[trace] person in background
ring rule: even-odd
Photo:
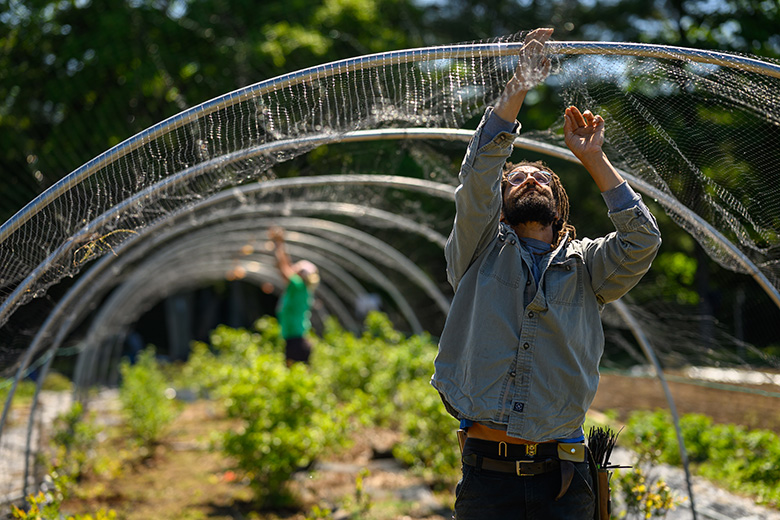
[[[655,218],[602,152],[605,124],[603,118],[570,105],[564,112],[564,142],[588,172],[603,195],[615,232],[596,239],[576,239],[574,227],[568,222],[568,197],[559,177],[542,162],[507,163],[521,125],[516,120],[527,91],[546,76],[551,65],[543,50],[553,29],[535,29],[525,39],[514,74],[495,106],[488,108],[469,145],[460,170],[453,229],[445,247],[448,279],[456,292],[440,339],[432,385],[438,390],[449,413],[459,420],[463,475],[456,488],[455,516],[458,520],[493,519],[585,520],[593,518],[595,509],[594,488],[584,440],[583,422],[597,389],[604,337],[600,314],[605,304],[624,296],[649,269],[662,240]]]
[[[280,324],[282,336],[286,343],[285,351],[288,367],[295,362],[308,363],[311,352],[311,346],[306,336],[311,327],[310,319],[313,294],[319,282],[318,268],[311,262],[307,260],[302,260],[292,263],[286,251],[284,237],[284,231],[278,227],[269,229],[269,236],[273,243],[277,267],[283,279],[287,285],[277,305],[277,318]]]

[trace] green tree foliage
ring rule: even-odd
[[[780,13],[776,3],[757,0],[726,0],[719,2],[668,0],[579,0],[523,0],[504,2],[489,0],[462,0],[418,4],[410,0],[295,0],[291,2],[253,2],[249,0],[203,0],[94,2],[90,0],[46,1],[1,0],[0,13],[0,132],[4,137],[0,146],[0,219],[5,220],[40,191],[90,159],[136,133],[184,109],[240,87],[306,67],[346,57],[413,46],[489,38],[539,26],[554,26],[557,39],[641,41],[749,52],[772,57],[780,57],[780,39],[776,34]]]
[[[518,30],[544,26],[555,28],[555,38],[562,40],[600,40],[654,43],[743,52],[770,57],[780,57],[780,40],[776,29],[780,21],[780,8],[776,2],[757,0],[688,1],[682,0],[518,0],[509,2],[496,0],[455,0],[448,2],[435,2],[430,6],[428,15],[433,22],[427,37],[433,41],[459,41],[490,38],[513,33]]]
[[[0,150],[0,220],[5,220],[52,183],[116,144],[182,110],[241,87],[288,72],[337,59],[420,44],[419,10],[406,0],[294,0],[290,2],[256,2],[248,0],[198,0],[163,2],[143,0],[109,2],[74,0],[61,2],[4,0],[0,2]]]

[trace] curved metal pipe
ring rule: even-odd
[[[756,59],[734,54],[722,52],[656,44],[650,44],[611,42],[585,42],[581,41],[565,42],[560,41],[547,43],[551,52],[555,54],[576,55],[592,55],[596,54],[611,55],[621,55],[673,59],[685,58],[696,62],[732,68],[737,68],[771,77],[780,78],[780,65]]]
[[[693,519],[696,520],[696,512],[692,482],[689,465],[689,460],[685,443],[681,430],[679,416],[674,399],[672,395],[659,361],[651,344],[644,333],[641,326],[634,317],[626,304],[621,299],[611,303],[631,331],[645,355],[653,366],[657,377],[662,387],[669,406],[678,443],[678,447],[685,474],[686,483],[692,511]]]
[[[95,378],[96,368],[103,352],[100,348],[108,339],[120,343],[124,336],[124,329],[118,329],[115,335],[88,337],[84,343],[84,348],[80,354],[74,375],[74,390],[77,396],[85,395],[84,390]],[[197,277],[180,279],[170,285],[171,290],[178,291],[214,280],[223,279],[225,266],[221,263],[211,264],[205,262],[198,265]],[[324,302],[326,308],[341,319],[346,326],[353,324],[347,308],[336,295],[323,285],[318,288],[318,298]],[[267,273],[259,272],[247,273],[246,279],[260,284],[269,281],[278,281],[278,277],[273,273],[275,269],[268,266]],[[136,301],[141,301],[139,296]]]
[[[198,276],[197,270],[188,268],[183,272],[179,267],[172,270],[164,270],[165,265],[172,263],[177,264],[191,255],[197,257],[203,256],[203,239],[197,244],[183,243],[170,255],[155,259],[152,263],[143,263],[139,270],[146,272],[153,270],[154,276],[137,277],[126,281],[119,290],[124,292],[124,300],[117,300],[113,314],[103,314],[98,329],[110,334],[113,327],[121,327],[137,319],[152,302],[160,299],[159,294],[167,295],[171,292],[167,285],[161,290],[154,280],[160,277],[167,279],[174,278],[190,278]],[[338,263],[309,247],[295,245],[291,238],[288,248],[289,252],[300,257],[305,255],[319,266],[322,272],[327,273],[323,278],[341,297],[353,302],[358,294],[365,294],[365,290],[357,280]],[[209,265],[221,265],[223,280],[225,272],[238,265],[248,265],[247,274],[259,269],[266,269],[273,264],[273,259],[267,254],[255,254],[237,259],[231,250],[222,255],[213,250],[222,247],[229,251],[231,246],[246,242],[239,236],[231,238],[236,232],[226,231],[221,236],[211,239],[210,250],[205,252]],[[351,317],[338,312],[339,318],[349,330],[357,330],[357,324]],[[143,293],[142,304],[134,300],[137,286],[142,288],[149,285],[157,285],[157,287]],[[339,258],[350,255],[344,247],[340,251],[331,246],[327,249],[328,254]],[[308,237],[305,244],[322,249],[317,243],[316,237]],[[403,301],[396,302],[400,309],[409,311],[403,314],[408,316],[411,308]],[[281,285],[279,277],[275,276],[273,280],[277,286]],[[121,316],[117,325],[114,316]],[[381,280],[371,280],[381,286]],[[409,326],[415,327],[413,319]]]
[[[434,59],[450,59],[468,57],[476,55],[495,56],[515,55],[523,43],[499,43],[460,45],[403,50],[370,55],[324,64],[284,75],[243,88],[213,99],[174,116],[130,138],[85,164],[55,184],[31,202],[0,227],[0,243],[27,221],[72,187],[80,183],[104,166],[117,160],[151,140],[216,111],[277,89],[346,72],[356,71],[388,62],[397,64]],[[780,77],[780,66],[755,59],[720,52],[659,45],[610,42],[551,42],[547,45],[552,53],[566,55],[589,54],[611,54],[677,58],[685,58],[700,62],[742,68],[773,77]],[[74,247],[77,242],[70,239],[68,247],[60,247],[38,266],[13,292],[0,306],[0,324],[5,323],[11,309],[29,290],[42,273],[43,266],[50,264]],[[334,134],[332,140],[339,140],[338,134]]]
[[[287,217],[268,217],[269,213],[275,214],[291,207],[298,213],[297,206],[287,203],[266,205],[261,208],[255,208],[237,215],[245,219],[251,219],[249,223],[235,222],[227,223],[220,227],[227,235],[234,227],[251,226],[247,231],[256,233],[258,228],[284,222],[286,228],[291,230],[302,229],[318,232],[329,228],[352,240],[359,240],[362,246],[361,253],[373,248],[381,252],[382,260],[389,259],[410,279],[416,282],[434,301],[446,303],[445,314],[449,303],[436,288],[424,279],[424,275],[418,268],[399,253],[385,244],[371,239],[369,235],[353,229],[316,219],[294,219]],[[407,303],[405,298],[384,275],[361,257],[351,253],[348,248],[340,247],[336,249],[327,241],[311,236],[306,241],[336,257],[343,259],[369,276],[373,282],[384,288],[398,307],[415,333],[421,332],[422,328],[411,306]],[[214,227],[204,229],[209,237],[197,232],[189,235],[164,252],[166,258],[173,256],[182,248],[196,248],[210,242]],[[136,269],[157,274],[157,270],[144,267],[149,262],[145,262]],[[309,202],[301,202],[309,209],[317,209]],[[145,249],[133,253],[135,257],[142,255]],[[221,241],[224,249],[224,235],[216,237]],[[223,216],[217,215],[214,220],[221,220]],[[395,267],[386,262],[387,267]],[[234,252],[227,252],[233,257]]]
[[[173,117],[127,140],[89,162],[53,186],[29,204],[0,227],[0,243],[38,212],[73,186],[79,183],[99,169],[138,148],[146,141],[155,139],[161,135],[210,113],[262,94],[280,86],[291,86],[308,80],[324,78],[347,71],[359,70],[394,59],[396,64],[427,59],[448,59],[473,56],[475,52],[505,55],[515,54],[521,44],[517,43],[490,44],[419,49],[374,55],[318,66],[254,85],[228,94]],[[715,52],[655,45],[578,42],[550,42],[549,47],[554,54],[616,54],[670,58],[684,57],[699,62],[743,69],[773,77],[780,77],[780,67],[754,59]],[[735,248],[707,223],[702,221],[695,227],[720,237],[717,242],[731,245],[727,248],[742,266],[746,268],[770,295],[776,304],[780,307],[780,294],[748,258]],[[0,307],[0,323],[5,322],[8,306],[14,304],[37,278],[38,274],[32,273]],[[664,193],[651,195],[660,201],[667,197]],[[0,426],[0,432],[10,400],[13,394],[12,390]],[[667,206],[676,214],[680,214],[678,207]],[[640,181],[632,178],[632,182],[641,190]],[[651,185],[646,187],[657,192]],[[44,261],[39,267],[48,263]]]
[[[36,213],[73,186],[81,182],[99,169],[164,134],[216,111],[281,88],[289,87],[308,81],[317,80],[348,72],[353,72],[388,63],[395,64],[433,60],[468,58],[474,56],[503,56],[516,55],[522,47],[523,42],[497,43],[443,46],[401,50],[374,54],[327,63],[283,75],[242,88],[213,99],[175,115],[131,137],[88,162],[48,189],[0,227],[0,243]],[[639,56],[661,58],[685,58],[698,62],[747,70],[772,77],[780,78],[780,66],[756,59],[720,52],[662,45],[614,42],[548,42],[550,53],[565,55],[581,55],[606,54]]]
[[[197,253],[217,240],[218,244],[217,250],[222,251],[227,255],[226,260],[234,261],[239,246],[231,247],[225,241],[238,234],[236,239],[243,244],[246,240],[242,234],[249,233],[256,236],[259,227],[271,225],[282,221],[289,230],[305,229],[321,233],[325,229],[342,237],[360,241],[360,251],[365,252],[368,246],[379,251],[383,261],[388,258],[393,264],[385,262],[388,267],[401,268],[406,277],[416,281],[434,300],[443,299],[443,295],[421,280],[422,274],[415,270],[419,269],[386,245],[359,231],[325,221],[312,219],[268,217],[267,213],[276,214],[282,209],[282,205],[267,205],[241,214],[241,219],[252,219],[248,221],[233,221],[206,228],[199,233],[192,233],[182,240],[142,264],[136,271],[151,272],[157,276],[161,269],[148,267],[151,260],[163,257],[163,261],[153,260],[163,266],[177,264],[175,258]],[[335,250],[329,241],[312,236],[307,238],[307,244],[314,245],[319,249],[328,250],[330,255],[347,259],[351,265],[356,266],[365,272],[370,272],[373,268],[363,260],[353,255],[348,257],[346,248]],[[420,333],[421,329],[410,307],[405,314],[416,332]],[[393,285],[388,281],[382,284],[381,279],[373,276],[374,282],[384,286],[391,292]],[[400,309],[404,307],[403,298],[395,300]],[[144,250],[134,251],[134,257],[142,255]],[[441,310],[446,313],[449,302],[445,301],[447,306]],[[289,203],[283,206],[289,209]],[[150,285],[143,281],[141,285]],[[265,218],[257,218],[261,214]],[[374,269],[374,274],[380,273]],[[128,254],[121,257],[128,258]],[[305,202],[308,206],[312,203]]]
[[[657,200],[668,210],[678,215],[698,230],[702,230],[715,242],[721,245],[759,284],[776,304],[780,308],[780,293],[750,259],[707,222],[686,207],[678,204],[674,198],[627,172],[620,171],[639,190]],[[388,130],[354,132],[342,137],[342,142],[384,139],[450,139],[467,141],[473,135],[473,131],[454,129],[396,129]],[[525,138],[519,138],[513,143],[516,147],[541,153],[576,163],[578,162],[571,152],[559,146],[536,142]],[[327,176],[322,179],[309,181],[316,178],[297,178],[272,181],[258,185],[240,187],[240,191],[260,190],[296,186],[316,185],[323,183],[331,183],[342,176]],[[444,197],[452,198],[452,188],[446,185],[413,179],[404,178],[400,183],[408,187]],[[386,182],[398,185],[400,179],[381,176],[359,176],[354,178],[355,182],[381,184]],[[234,196],[236,189],[223,192],[209,199],[209,203],[215,204],[222,200]],[[12,387],[0,424],[0,433],[14,392]],[[254,148],[254,153],[262,153],[259,148]],[[243,155],[243,157],[252,156],[251,152]]]
[[[328,134],[298,139],[282,140],[245,149],[200,163],[168,177],[132,196],[89,223],[71,240],[62,245],[40,264],[0,307],[0,323],[4,322],[2,313],[27,291],[44,272],[44,267],[56,262],[80,244],[78,237],[87,236],[128,208],[149,197],[213,169],[237,161],[298,146],[304,141],[315,147],[333,141],[335,136]],[[623,175],[642,192],[656,199],[665,207],[705,233],[711,239],[722,246],[759,284],[776,304],[780,308],[780,293],[750,259],[707,222],[685,206],[679,204],[677,200],[646,182],[620,169]],[[474,131],[455,129],[424,129],[408,128],[404,129],[358,131],[345,134],[338,139],[339,143],[389,139],[446,139],[469,140]],[[526,138],[516,138],[515,147],[535,151],[579,164],[570,151],[558,146],[533,141]],[[287,179],[291,185],[295,185],[295,179]]]
[[[453,199],[453,187],[430,181],[402,177],[375,175],[352,176],[348,175],[323,176],[275,180],[256,185],[248,185],[221,192],[204,201],[177,214],[173,218],[180,217],[184,218],[191,213],[226,201],[233,200],[243,192],[248,193],[259,193],[282,189],[318,186],[331,186],[341,184],[353,184],[372,185],[410,190],[446,198]],[[117,256],[109,255],[103,257],[85,275],[81,277],[50,314],[28,348],[21,362],[0,417],[0,436],[3,430],[18,381],[34,355],[39,349],[42,341],[61,312],[68,315],[64,328],[69,329],[81,311],[76,312],[73,306],[88,306],[91,298],[81,298],[77,288],[90,286],[91,291],[95,289],[94,279],[103,269],[108,269],[115,260],[129,262],[125,249],[144,236],[138,235],[122,243],[116,250]],[[405,217],[382,212],[371,208],[360,210],[363,216],[389,221],[403,229],[420,233],[427,237],[435,236],[435,242],[442,243],[446,239],[436,235],[434,231],[420,226],[413,222],[408,223]],[[147,234],[169,225],[168,221],[160,221],[144,229]],[[58,347],[67,333],[61,328],[52,344]],[[164,234],[157,237],[157,243],[168,236]],[[343,214],[346,206],[341,204],[339,209]],[[410,323],[415,330],[414,318]],[[217,215],[211,217],[215,219],[223,217]],[[396,301],[401,309],[405,306]],[[336,211],[332,206],[329,211]]]
[[[169,294],[186,287],[200,284],[207,280],[224,279],[224,274],[227,269],[235,265],[235,258],[231,251],[221,258],[192,253],[202,242],[199,237],[192,237],[191,241],[163,251],[146,262],[148,269],[135,271],[135,281],[129,280],[113,293],[101,308],[88,331],[84,343],[86,347],[79,357],[74,381],[78,387],[87,386],[92,379],[99,354],[99,346],[104,344],[105,339],[114,336],[156,301],[152,297],[164,285],[164,292]],[[318,294],[346,325],[354,325],[349,312],[338,297],[329,290],[327,285],[323,282],[318,289]],[[257,265],[258,270],[247,270],[247,277],[262,276],[263,281],[274,281],[279,287],[280,278],[275,268],[271,267],[270,263]],[[225,247],[225,235],[217,235],[212,241],[212,246]],[[150,282],[149,277],[144,274],[150,270],[154,272],[155,278]],[[179,262],[181,258],[197,259],[189,262]],[[244,243],[243,239],[238,237],[237,243]],[[113,318],[117,316],[121,317],[119,323]],[[349,256],[349,252],[344,252],[343,256]],[[382,280],[375,280],[380,286]],[[399,303],[403,306],[403,298]],[[106,335],[106,329],[110,329]]]

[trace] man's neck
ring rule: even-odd
[[[552,245],[553,241],[553,234],[552,225],[544,226],[538,222],[529,222],[525,223],[521,223],[511,227],[519,238],[530,238],[546,242]]]

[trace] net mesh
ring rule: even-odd
[[[708,223],[761,268],[774,287],[778,287],[778,211],[777,186],[767,179],[768,173],[777,167],[778,110],[777,99],[772,93],[778,78],[742,69],[699,63],[673,56],[668,59],[605,57],[571,74],[560,75],[569,103],[595,107],[606,120],[611,144],[625,169],[673,197],[676,202]],[[690,225],[673,206],[665,209],[706,248],[709,254],[728,269],[745,269],[699,225]],[[596,78],[581,81],[582,74]]]
[[[129,244],[151,242],[172,227],[197,229],[208,225],[220,205],[203,204],[217,194],[232,193],[229,205],[247,209],[267,205],[272,216],[287,217],[318,201],[347,202],[357,207],[382,209],[425,226],[431,234],[425,239],[385,221],[322,209],[316,215],[364,229],[421,265],[437,289],[447,295],[443,266],[432,263],[426,253],[434,234],[447,236],[454,208],[432,195],[397,193],[360,184],[277,192],[257,198],[237,189],[286,177],[365,173],[398,175],[438,181],[452,188],[464,146],[462,129],[473,128],[486,106],[494,102],[513,73],[522,32],[498,40],[374,55],[323,65],[265,81],[231,93],[184,112],[137,135],[77,169],[5,223],[0,231],[0,367],[6,377],[18,368],[36,333],[71,285],[105,257],[130,271],[93,279],[93,306],[134,268],[136,279],[159,268],[140,260],[119,264]],[[780,76],[779,63],[736,55],[691,53],[677,49],[626,45],[594,46],[553,43],[547,47],[554,64],[550,75],[526,99],[527,110],[535,110],[535,96],[553,99],[561,109],[549,116],[550,126],[523,133],[531,141],[563,150],[562,108],[572,103],[602,115],[606,121],[609,156],[673,222],[685,229],[722,269],[741,274],[739,284],[760,284],[751,290],[764,310],[760,317],[772,319],[780,300],[780,184],[775,173],[780,170],[780,110],[777,99]],[[745,344],[739,331],[689,324],[690,336],[677,337],[692,353],[670,352],[666,362],[747,363]],[[658,291],[633,297],[646,326],[675,331],[669,317],[690,314],[691,307],[658,300]],[[440,130],[445,140],[428,136],[391,144],[343,144],[347,136],[367,131],[366,141],[377,140],[378,133],[410,128]],[[189,253],[206,256],[209,248],[221,255],[214,272],[227,272],[249,239],[223,242],[204,240]],[[444,313],[429,302],[417,309],[427,328],[437,333]],[[323,238],[358,252],[365,244],[330,234]],[[759,349],[747,348],[761,363],[777,366],[776,360]],[[198,279],[197,269],[172,269],[168,276]],[[391,283],[406,286],[409,276],[393,265]],[[597,224],[575,222],[582,235],[600,231]],[[127,327],[126,320],[108,320],[101,327]],[[166,286],[160,284],[153,298],[164,298]],[[60,324],[75,320],[61,309]],[[155,247],[173,247],[175,240],[161,241]],[[706,320],[715,311],[699,306]],[[47,304],[37,307],[30,304],[35,297]],[[42,353],[47,341],[40,341],[35,348]]]

